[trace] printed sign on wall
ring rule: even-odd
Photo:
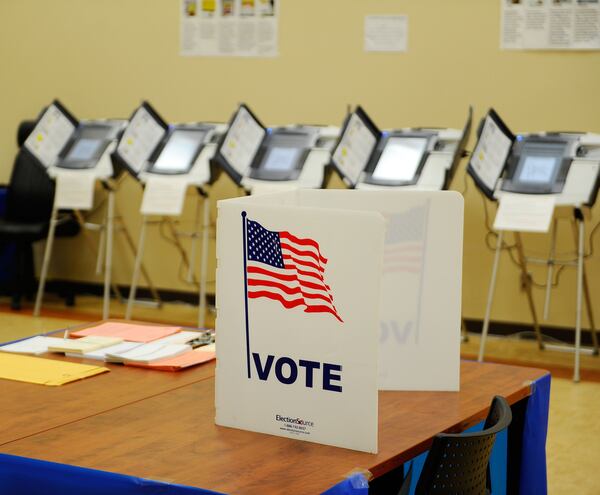
[[[216,422],[222,425],[369,452],[377,452],[377,355],[381,272],[383,259],[384,219],[378,212],[336,209],[335,200],[325,208],[305,208],[297,191],[272,195],[219,201],[217,241],[217,333]]]
[[[274,57],[278,55],[278,28],[279,2],[275,0],[181,0],[180,7],[181,16],[180,35],[180,55],[185,56],[229,56],[252,57]]]

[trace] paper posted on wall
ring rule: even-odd
[[[274,57],[278,55],[278,26],[279,4],[278,0],[181,0],[180,52],[181,56],[229,56],[252,57]]]
[[[502,15],[501,24],[501,49],[510,50],[600,50],[600,0],[501,0]]]
[[[364,38],[364,50],[368,52],[406,52],[408,43],[408,17],[405,15],[369,15],[365,17]]]

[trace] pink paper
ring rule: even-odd
[[[180,327],[163,326],[155,325],[143,325],[131,323],[105,322],[95,326],[73,332],[69,335],[73,337],[82,337],[92,335],[96,336],[119,337],[127,341],[145,343],[153,341],[176,333],[182,330]]]
[[[126,362],[126,365],[166,371],[177,371],[181,369],[200,364],[213,360],[216,356],[215,351],[203,351],[200,349],[193,350],[177,356],[156,361],[148,364],[144,363],[140,363]]]

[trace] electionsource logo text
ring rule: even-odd
[[[310,427],[314,427],[314,422],[306,420],[303,420],[299,418],[295,418],[285,417],[278,414],[276,416],[276,421],[304,426]]]

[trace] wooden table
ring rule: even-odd
[[[435,433],[461,431],[484,419],[493,395],[504,395],[511,404],[517,404],[531,393],[529,384],[548,373],[537,369],[464,361],[461,367],[461,392],[379,392],[379,454],[369,454],[217,426],[214,422],[214,363],[177,374],[125,369],[59,388],[44,388],[22,384],[1,385],[2,401],[12,406],[0,409],[0,425],[10,422],[18,433],[12,441],[3,441],[0,452],[195,486],[229,494],[295,494],[320,493],[339,482],[355,468],[368,470],[376,477],[381,477],[427,449]],[[48,401],[48,420],[41,420],[43,401]],[[71,401],[65,413],[60,407],[61,395]]]
[[[117,408],[214,376],[214,365],[195,367],[183,373],[160,372],[139,368],[101,363],[99,361],[65,357],[59,354],[39,356],[65,361],[106,366],[111,371],[98,376],[58,387],[37,386],[9,380],[0,380],[0,395],[1,399],[0,416],[0,445],[107,411]],[[71,330],[88,328],[99,323],[76,325]],[[51,336],[63,336],[64,330],[48,333]],[[164,326],[150,323],[132,322],[154,326]],[[106,320],[121,323],[123,320]]]

